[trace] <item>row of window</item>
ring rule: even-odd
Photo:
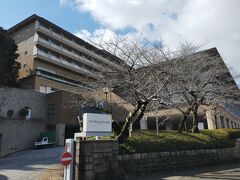
[[[65,39],[63,40],[66,41],[74,45],[75,46],[79,46],[83,47],[88,50],[95,54],[98,54],[96,55],[100,56],[105,59],[107,57],[104,57],[104,55],[95,51],[91,48],[90,49],[87,45],[86,47],[85,44],[81,44],[77,43],[72,39],[72,40],[67,39],[69,38],[64,37],[64,35],[59,32],[57,32],[54,30],[53,30],[47,26],[46,26],[43,24],[39,25],[39,27],[43,29],[49,33],[54,35],[61,39]],[[116,64],[112,62],[111,63],[109,59],[108,61],[112,64],[115,64],[116,67],[118,65]],[[103,65],[106,66],[110,66],[107,64]],[[93,61],[99,62],[98,61],[98,60],[96,61],[96,59]],[[85,56],[89,56],[87,55],[85,54]],[[58,43],[59,42],[55,43],[58,44]]]
[[[75,69],[80,70],[88,74],[89,75],[94,76],[94,74],[90,71],[96,71],[96,70],[90,67],[86,66],[81,63],[71,59],[68,59],[56,53],[43,48],[39,48],[38,46],[37,51],[37,53],[42,56],[46,57],[50,59],[63,64],[70,67]]]
[[[96,60],[95,62],[92,57],[85,55],[82,53],[78,52],[78,53],[75,51],[69,49],[64,46],[60,45],[62,44],[57,44],[56,42],[49,39],[49,40],[44,39],[43,36],[39,36],[39,41],[49,45],[49,46],[54,47],[54,48],[62,51],[70,55],[80,59],[84,61],[88,64],[90,63],[91,64],[96,67],[95,68],[95,69],[99,69],[99,65],[102,69],[104,67],[99,64],[96,64]],[[92,68],[92,66],[89,66],[89,68]],[[47,38],[46,36],[45,38]]]
[[[79,82],[69,79],[65,77],[62,77],[58,75],[50,73],[50,72],[39,69],[37,69],[36,72],[36,74],[42,77],[44,77],[51,80],[59,82],[70,85],[76,87],[87,89],[92,89],[92,87],[91,87],[85,83]],[[45,87],[45,92],[50,92],[50,90],[46,88]]]

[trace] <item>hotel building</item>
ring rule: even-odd
[[[64,90],[73,92],[77,92],[82,89],[92,89],[90,82],[94,81],[96,79],[96,75],[99,71],[103,71],[107,69],[120,68],[119,63],[115,56],[90,44],[47,20],[34,14],[12,27],[8,30],[18,46],[18,52],[20,55],[18,60],[21,64],[21,68],[19,73],[20,87],[26,89],[33,89],[44,93],[48,93],[60,90]]]

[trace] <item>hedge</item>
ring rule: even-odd
[[[181,134],[176,131],[160,131],[157,136],[156,131],[135,131],[132,133],[132,137],[127,140],[127,142],[119,147],[120,153],[144,153],[153,152],[176,151],[192,150],[203,149],[210,149],[227,148],[235,146],[235,139],[240,137],[240,130],[234,129],[218,129],[216,130],[203,130],[198,133],[194,133],[184,132]]]

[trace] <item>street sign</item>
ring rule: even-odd
[[[64,152],[61,156],[60,161],[61,161],[61,165],[62,164],[65,166],[67,166],[71,163],[72,159],[72,154],[68,152]]]

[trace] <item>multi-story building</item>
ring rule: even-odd
[[[92,45],[45,19],[34,14],[12,27],[8,30],[18,46],[18,52],[20,55],[18,59],[21,64],[21,68],[19,73],[20,87],[27,89],[33,89],[45,93],[52,92],[58,90],[63,90],[76,92],[80,89],[91,89],[90,82],[94,81],[97,72],[111,68],[119,68],[119,61],[111,54]]]

